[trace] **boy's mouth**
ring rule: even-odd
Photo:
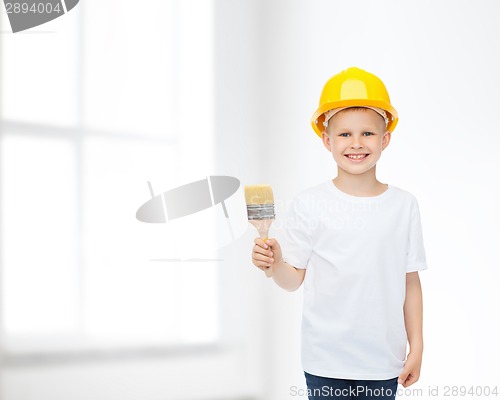
[[[354,162],[360,162],[367,158],[370,155],[368,154],[346,154],[345,157]]]

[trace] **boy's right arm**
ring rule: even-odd
[[[265,243],[261,238],[257,238],[254,240],[255,244],[252,254],[252,260],[253,264],[262,270],[266,268],[271,268],[272,272],[272,278],[279,286],[288,291],[294,291],[298,289],[304,280],[306,270],[296,268],[284,261],[282,255],[281,248],[276,239],[268,239]]]

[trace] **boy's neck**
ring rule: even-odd
[[[388,184],[383,184],[377,180],[375,172],[375,167],[365,173],[357,175],[350,174],[338,167],[338,174],[336,178],[332,179],[333,182],[338,189],[348,194],[355,196],[363,197],[376,196],[381,194],[388,188]]]

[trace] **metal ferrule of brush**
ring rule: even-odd
[[[274,204],[261,204],[257,205],[247,205],[248,220],[252,220],[271,219],[275,218],[274,208]]]

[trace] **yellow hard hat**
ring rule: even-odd
[[[313,115],[311,119],[311,124],[314,130],[319,137],[325,129],[323,126],[325,112],[335,108],[346,107],[364,106],[381,108],[387,112],[388,121],[387,128],[391,133],[396,126],[398,121],[398,116],[397,112],[391,104],[388,93],[384,84],[377,76],[356,67],[351,67],[330,78],[324,86],[320,99],[318,108]]]

